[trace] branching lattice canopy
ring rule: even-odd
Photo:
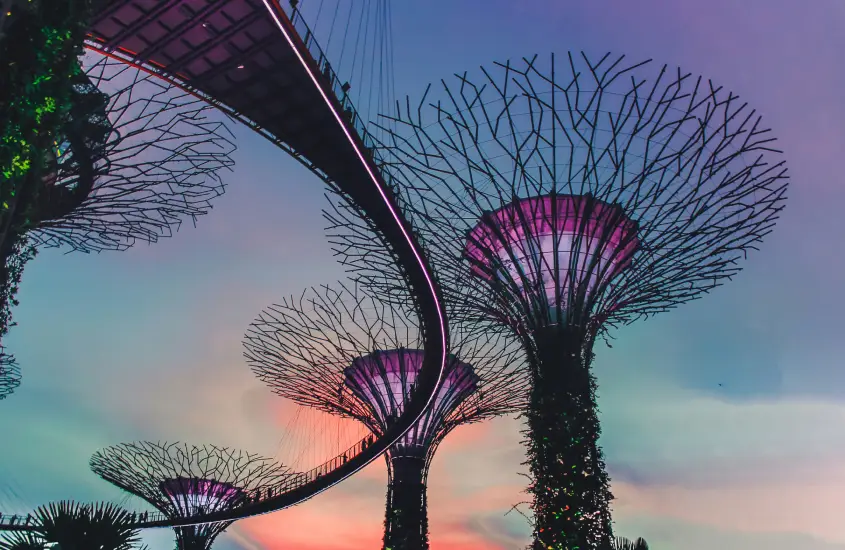
[[[377,351],[353,360],[351,365],[345,369],[345,385],[365,407],[369,409],[370,415],[361,418],[371,431],[381,435],[404,412],[406,400],[413,394],[416,377],[422,365],[424,354],[422,350],[400,348],[391,350]],[[392,456],[426,456],[431,448],[445,435],[443,428],[451,414],[469,397],[477,391],[479,380],[471,365],[461,362],[454,356],[450,356],[444,380],[435,395],[432,403],[422,417],[392,448]]]
[[[208,445],[198,446],[176,443],[137,442],[117,445],[100,450],[91,457],[90,464],[92,471],[107,481],[132,494],[141,498],[169,517],[189,517],[238,507],[257,497],[258,493],[280,484],[294,473],[272,460],[242,451]],[[177,538],[181,545],[189,541],[197,542],[207,548],[216,536],[233,522],[221,522],[177,529]]]
[[[501,321],[530,328],[564,319],[571,323],[608,327],[670,309],[714,288],[740,271],[743,258],[771,231],[784,204],[788,178],[784,160],[756,112],[734,94],[699,76],[647,62],[633,64],[609,54],[594,62],[583,55],[570,54],[543,64],[537,57],[504,63],[442,82],[437,93],[430,88],[415,107],[409,101],[382,125],[387,137],[382,144],[385,171],[396,188],[405,189],[406,208],[425,239],[446,290],[475,281],[482,289],[461,296]],[[348,206],[335,207],[328,215],[335,249],[361,280],[383,294],[397,293],[396,271]]]
[[[48,164],[54,166],[41,178],[44,187],[29,236],[37,246],[63,246],[82,251],[121,250],[139,241],[153,242],[177,229],[185,218],[193,220],[210,210],[210,201],[224,192],[220,173],[234,165],[231,156],[235,148],[230,133],[209,104],[170,84],[121,62],[104,57],[89,66],[84,76],[75,84],[74,104],[62,134],[55,137]]]
[[[274,392],[301,405],[357,419],[379,434],[399,412],[413,390],[415,374],[421,362],[421,335],[417,326],[406,315],[353,286],[339,285],[336,289],[328,287],[306,291],[300,296],[267,308],[251,326],[245,337],[245,357],[257,376],[271,387]],[[459,424],[510,413],[521,408],[526,398],[527,379],[518,365],[524,359],[518,343],[498,334],[452,323],[451,366],[433,406],[409,434],[426,444],[438,441]]]

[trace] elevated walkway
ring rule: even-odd
[[[193,93],[264,135],[356,203],[371,219],[398,260],[417,303],[425,342],[426,359],[417,380],[417,396],[406,406],[405,413],[385,435],[369,444],[361,441],[345,453],[230,510],[173,520],[154,513],[138,519],[137,527],[172,527],[232,520],[279,510],[306,500],[350,476],[379,456],[417,420],[428,404],[444,370],[447,328],[437,286],[416,238],[398,208],[392,190],[381,176],[366,130],[306,23],[294,9],[289,17],[277,0],[110,0],[94,20],[86,47],[157,75]],[[0,515],[0,530],[32,530],[33,518]]]

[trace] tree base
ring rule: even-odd
[[[425,476],[427,467],[425,458],[409,457],[388,457],[389,483],[386,507],[384,545],[384,550],[425,550],[429,549]]]
[[[591,349],[587,349],[589,340],[579,331],[563,327],[551,327],[535,334],[537,368],[528,411],[529,463],[533,481],[530,489],[535,517],[534,550],[603,550],[610,547],[612,539],[609,506],[612,497],[601,451],[598,445],[600,431],[595,396],[596,384],[590,372]]]

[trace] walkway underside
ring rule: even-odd
[[[363,179],[363,167],[314,83],[262,0],[116,0],[109,3],[94,23],[89,38],[89,47],[109,52],[157,71],[203,96],[304,159],[335,182]],[[343,112],[325,72],[325,64],[320,67],[307,50],[278,4],[273,0],[280,20],[287,27],[301,54],[306,54],[323,90],[333,101],[338,111]]]
[[[314,58],[323,56],[300,20],[295,28],[276,0],[183,0],[106,0],[91,29],[87,47],[138,66],[190,90],[268,137],[358,204],[376,224],[395,253],[418,303],[426,336],[424,365],[417,379],[419,398],[406,406],[405,413],[385,435],[342,464],[336,459],[317,476],[309,474],[302,485],[239,509],[188,519],[146,521],[141,527],[163,527],[229,520],[273,511],[301,502],[357,471],[378,456],[413,424],[433,393],[442,369],[446,328],[441,313],[437,293],[424,257],[421,262],[413,250],[420,248],[401,215],[395,216],[396,204],[347,113],[349,106],[337,98],[340,86],[324,62]],[[0,529],[28,530],[27,526],[10,525],[0,519]]]

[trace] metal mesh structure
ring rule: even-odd
[[[186,219],[194,220],[211,209],[210,201],[224,192],[220,173],[234,166],[230,156],[235,149],[230,132],[219,118],[212,116],[213,107],[188,93],[147,73],[110,58],[99,58],[86,71],[87,78],[76,86],[78,103],[75,107],[77,115],[69,121],[66,133],[55,140],[55,172],[45,176],[47,202],[39,207],[39,214],[29,235],[35,246],[63,246],[86,252],[125,249],[137,241],[154,242],[160,237],[169,235]],[[75,152],[84,143],[91,157],[87,168]]]
[[[20,385],[20,370],[13,356],[0,351],[0,401],[14,392],[16,388]]]
[[[379,372],[398,367],[384,367],[385,361],[374,361],[370,354],[405,350],[405,359],[400,362],[405,378],[404,385],[409,392],[414,381],[411,374],[419,361],[416,352],[421,336],[415,322],[408,316],[354,285],[337,284],[309,290],[266,308],[250,327],[244,338],[245,357],[255,374],[277,394],[301,405],[359,420],[375,431],[382,423],[377,412],[368,404],[357,398],[353,389],[357,383],[348,379],[367,362]],[[477,388],[444,418],[446,428],[453,428],[456,420],[463,422],[507,414],[519,408],[522,399],[512,390],[526,386],[526,377],[518,373],[523,356],[516,341],[504,335],[471,325],[456,324],[451,331],[451,368],[461,364],[471,365]],[[402,407],[395,404],[387,408],[398,410]]]
[[[465,250],[473,246],[479,259],[492,243],[468,243],[472,229],[481,224],[494,226],[483,230],[494,237],[497,223],[527,231],[535,249],[542,248],[532,227],[536,223],[559,224],[590,223],[588,219],[568,214],[564,203],[555,211],[538,198],[554,195],[617,211],[637,227],[616,248],[638,243],[629,268],[585,302],[591,316],[605,319],[600,330],[676,307],[713,289],[740,271],[740,262],[771,230],[786,199],[786,165],[758,114],[737,96],[701,77],[648,62],[632,64],[608,54],[595,62],[582,55],[572,54],[541,69],[537,57],[483,69],[476,75],[463,74],[443,83],[443,93],[427,92],[416,107],[407,102],[399,119],[390,118],[391,137],[380,145],[383,167],[395,187],[406,189],[406,206],[436,257],[441,279],[462,277],[469,272]],[[367,245],[369,233],[344,206],[329,213],[331,239],[359,279],[396,293],[394,272],[375,243]],[[570,276],[568,266],[536,252],[532,261],[563,285]],[[532,198],[535,213],[525,216],[514,204]],[[588,247],[591,236],[583,234],[571,246]],[[508,263],[491,249],[489,262]],[[564,231],[556,237],[566,243]],[[601,261],[589,269],[602,269]]]
[[[353,360],[351,365],[345,369],[344,385],[351,390],[355,397],[369,409],[371,416],[359,418],[374,433],[383,433],[404,410],[404,404],[413,392],[415,380],[424,356],[423,350],[399,348],[385,351],[376,351]],[[468,397],[477,391],[479,379],[471,365],[461,362],[452,355],[447,368],[447,374],[431,405],[424,415],[405,436],[391,448],[391,456],[409,456],[424,459],[433,445],[443,437],[442,431],[446,420]]]
[[[145,500],[169,518],[198,516],[244,506],[261,498],[262,494],[279,485],[294,474],[274,461],[241,451],[207,445],[199,447],[175,443],[139,442],[108,447],[94,454],[90,461],[92,471],[107,481],[132,494]],[[178,550],[208,550],[215,538],[233,522],[229,521],[209,524],[175,528]],[[145,520],[143,513],[140,522]]]
[[[588,196],[545,195],[516,201],[492,213],[486,214],[467,236],[464,255],[470,266],[470,273],[500,290],[509,303],[532,302],[531,312],[538,324],[563,322],[588,323],[589,305],[595,295],[604,291],[614,278],[630,266],[632,256],[638,248],[637,226],[629,220],[619,206],[611,207]],[[502,320],[520,330],[520,321],[506,315]]]
[[[522,339],[533,379],[528,418],[528,449],[533,479],[536,548],[607,548],[611,543],[608,481],[598,440],[600,432],[595,403],[596,384],[590,372],[593,342],[611,328],[670,309],[703,295],[738,273],[743,259],[772,229],[784,204],[788,178],[784,161],[756,112],[738,97],[710,81],[676,69],[606,55],[597,61],[572,54],[543,64],[536,57],[505,63],[442,82],[441,93],[428,90],[418,105],[407,104],[382,128],[390,135],[381,145],[382,168],[393,187],[405,189],[404,208],[422,235],[445,292],[464,319],[491,322]],[[361,284],[398,305],[406,305],[397,270],[351,205],[338,199],[326,215],[334,248]]]
[[[414,396],[416,377],[425,355],[419,347],[421,337],[418,327],[404,314],[353,286],[340,286],[335,289],[328,287],[309,291],[266,309],[250,328],[245,337],[245,355],[254,372],[276,393],[301,405],[356,419],[380,437],[404,411],[404,404]],[[430,407],[406,435],[387,450],[389,481],[384,548],[427,548],[427,521],[425,487],[428,469],[437,446],[449,432],[459,425],[517,411],[525,405],[527,378],[518,364],[523,356],[517,341],[495,332],[458,324],[451,327],[451,352],[444,378]]]

